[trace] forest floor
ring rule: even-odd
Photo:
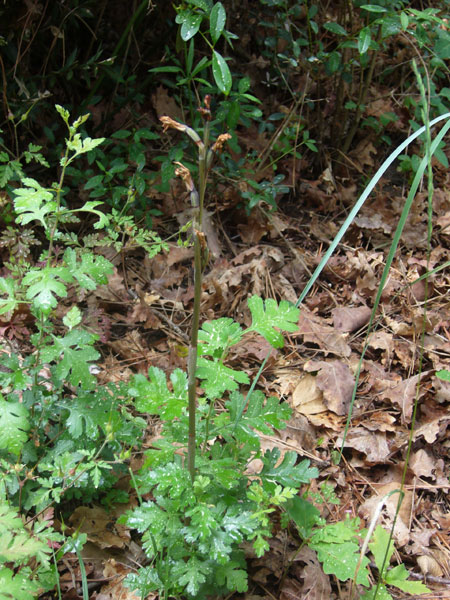
[[[450,384],[435,377],[436,370],[450,369],[449,271],[443,270],[424,280],[421,275],[450,259],[450,189],[448,172],[436,162],[431,249],[427,250],[427,192],[420,190],[414,202],[370,333],[367,326],[392,237],[408,191],[407,183],[391,175],[380,181],[303,303],[297,332],[289,335],[283,350],[273,350],[258,384],[265,393],[287,400],[294,411],[290,422],[275,436],[263,436],[263,448],[296,451],[300,457],[308,457],[321,473],[309,491],[322,498],[321,513],[329,523],[357,516],[368,526],[383,496],[401,487],[410,436],[412,441],[404,488],[405,496],[393,530],[398,560],[404,562],[414,579],[423,580],[433,591],[431,598],[450,597],[449,407]],[[251,295],[296,301],[362,189],[361,173],[374,173],[381,159],[370,140],[363,140],[349,158],[349,178],[335,179],[326,167],[316,180],[298,178],[291,194],[278,198],[278,211],[270,212],[264,205],[247,214],[240,206],[236,188],[215,176],[208,195],[208,242],[212,257],[204,275],[201,321],[229,315],[244,325],[250,324],[246,299]],[[117,254],[112,248],[103,251],[116,267],[110,281],[85,299],[93,322],[101,323],[103,356],[98,377],[100,383],[129,379],[132,374],[156,366],[167,372],[185,365],[193,297],[193,250],[175,245],[150,260],[139,251]],[[313,552],[304,547],[299,553],[295,533],[279,529],[270,544],[272,549],[261,559],[249,554],[250,592],[232,598],[323,599],[347,597],[348,588],[324,572]],[[136,599],[121,583],[122,576],[143,559],[139,544],[125,527],[114,524],[122,505],[108,513],[102,506],[78,506],[69,520],[70,528],[87,532],[88,542],[82,553],[93,599]],[[185,222],[188,202],[180,183],[174,180],[168,193],[149,191],[153,203],[163,214],[153,221],[162,238]],[[253,377],[271,347],[255,338],[237,346],[229,361]],[[75,558],[61,564],[61,587],[64,600],[79,598],[80,569]],[[379,523],[391,528],[399,495],[393,494],[387,498]],[[151,447],[159,432],[159,422],[149,419],[144,448]],[[262,151],[265,141],[255,133],[246,138],[246,150]],[[351,402],[356,370],[366,342],[356,401]],[[139,468],[141,454],[132,457],[131,467]],[[343,445],[342,461],[335,465],[335,457]],[[132,494],[128,480],[120,482]]]
[[[294,451],[320,471],[309,490],[327,524],[358,516],[365,528],[376,518],[387,531],[394,527],[395,564],[404,563],[412,579],[422,581],[433,591],[426,599],[450,598],[450,383],[435,376],[439,370],[450,370],[450,269],[441,267],[450,261],[450,171],[433,158],[434,192],[430,209],[426,180],[416,194],[370,329],[371,313],[394,234],[409,191],[408,175],[390,167],[366,201],[300,307],[298,331],[287,335],[284,348],[276,350],[256,336],[234,346],[226,363],[254,378],[266,356],[271,353],[257,385],[264,393],[288,402],[293,412],[286,428],[271,436],[261,436],[262,448]],[[347,110],[347,121],[338,122],[338,91],[349,85],[348,96],[339,99],[355,106],[366,75],[349,84],[335,72],[312,76],[315,58],[290,68],[291,79],[270,78],[270,61],[262,55],[263,40],[272,32],[266,21],[269,2],[253,3],[259,7],[251,21],[252,2],[229,2],[231,30],[240,34],[231,66],[247,79],[262,116],[247,119],[249,128],[237,127],[237,142],[242,152],[226,148],[242,177],[233,181],[217,161],[210,175],[206,201],[206,230],[210,259],[205,269],[200,321],[230,316],[245,327],[251,323],[247,300],[253,295],[296,303],[350,211],[384,159],[409,132],[414,110],[403,101],[418,93],[408,61],[420,53],[401,38],[386,42],[373,65],[382,73],[367,89],[364,115]],[[39,133],[29,140],[52,147],[53,103],[72,105],[74,115],[82,100],[90,97],[88,134],[108,137],[121,130],[148,129],[155,137],[144,138],[146,166],[158,185],[161,162],[180,141],[180,132],[163,133],[158,117],[164,114],[183,122],[183,113],[175,97],[184,97],[178,49],[169,52],[166,3],[147,3],[164,7],[145,21],[138,33],[121,34],[126,23],[133,25],[137,2],[98,2],[100,15],[90,43],[78,42],[78,28],[72,36],[60,33],[67,16],[44,28],[39,51],[21,13],[4,21],[18,24],[9,33],[25,46],[5,71],[20,88],[9,96],[19,98],[37,68],[39,101],[51,96],[46,112],[29,120]],[[115,265],[108,284],[58,300],[58,319],[79,302],[83,310],[83,324],[99,335],[98,385],[129,380],[136,373],[147,374],[149,367],[159,367],[166,373],[186,367],[193,302],[193,248],[171,242],[168,249],[150,259],[138,245],[94,248]],[[111,506],[77,501],[67,507],[66,531],[87,533],[81,564],[76,554],[67,554],[59,564],[61,600],[83,599],[82,584],[85,570],[90,598],[98,600],[139,600],[123,583],[124,577],[147,560],[138,536],[116,519],[138,501],[129,476],[118,481],[117,488],[130,494],[130,503]],[[314,551],[302,546],[294,529],[281,529],[277,512],[269,552],[259,559],[246,547],[250,591],[229,596],[227,600],[341,600],[352,597],[352,587],[325,572]],[[176,240],[181,227],[190,220],[190,203],[181,181],[173,178],[166,193],[149,184],[145,192],[149,207],[158,211],[152,227],[164,239]],[[303,158],[293,158],[292,136],[285,135],[285,149],[271,162],[277,120],[286,125],[296,115],[297,131],[318,139],[319,152],[295,138]],[[59,44],[80,43],[80,50],[97,48],[97,36],[104,36],[105,50],[89,65],[66,49],[75,66],[65,74],[65,56],[47,76],[47,55],[56,60]],[[262,201],[248,212],[245,199],[255,183],[274,180],[273,162],[289,191],[276,195],[277,210]],[[329,148],[335,130],[350,131],[354,113],[382,123],[382,116],[395,115],[380,135],[368,126],[357,129],[347,152]],[[130,468],[136,473],[143,463],[143,452],[154,445],[161,432],[161,422],[148,415],[142,450],[130,454]],[[339,6],[360,4],[327,2],[323,18],[332,23],[323,30],[323,43],[333,48]],[[65,8],[76,15],[76,27],[90,16],[77,17],[74,3],[27,3],[30,18],[42,21],[37,5]],[[128,40],[115,80],[103,76],[120,43],[119,35]],[[66,196],[78,206],[90,193],[81,186]],[[19,354],[33,355],[29,336],[16,339]],[[277,61],[285,28],[282,22],[273,49]],[[6,338],[15,335],[11,325],[0,320],[0,333]],[[79,226],[84,237],[94,232],[89,220]],[[14,115],[8,113],[4,86],[5,123],[11,127]],[[124,103],[118,91],[143,98]],[[358,367],[361,366],[356,398],[352,401]],[[397,506],[400,486],[405,493],[398,515]],[[392,588],[394,599],[412,597]],[[56,592],[42,596],[41,600],[57,599]],[[163,82],[173,75],[171,92]],[[173,70],[154,74],[163,64]],[[23,76],[15,77],[22,58]],[[74,70],[79,60],[83,71]]]

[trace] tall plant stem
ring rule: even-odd
[[[198,205],[194,211],[193,225],[194,245],[194,302],[188,362],[188,406],[189,424],[188,447],[188,469],[193,482],[195,478],[196,431],[196,377],[198,337],[203,271],[203,258],[205,247],[204,236],[202,228],[202,221],[208,171],[207,156],[209,140],[209,122],[205,121],[203,144],[199,146],[199,160]]]
[[[345,155],[349,149],[357,130],[358,130],[359,125],[363,111],[363,105],[365,104],[370,85],[373,79],[373,75],[376,63],[378,53],[375,49],[372,54],[368,70],[364,81],[361,80],[356,112],[352,119],[352,124],[345,139],[341,150]],[[381,38],[381,34],[382,30],[380,25],[377,33],[376,40],[377,44]]]

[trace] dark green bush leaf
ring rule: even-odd
[[[216,44],[224,29],[226,21],[226,13],[224,8],[221,2],[217,2],[211,11],[210,16],[210,32],[211,38],[214,44]]]
[[[213,52],[212,67],[214,79],[220,91],[226,95],[228,95],[231,90],[232,83],[232,79],[230,70],[225,60],[218,52],[214,50]]]

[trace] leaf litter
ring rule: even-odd
[[[417,375],[418,353],[417,346],[423,312],[416,295],[407,293],[406,284],[422,273],[412,269],[412,256],[405,272],[403,255],[399,255],[388,286],[394,296],[386,295],[376,328],[369,336],[351,422],[344,444],[344,463],[333,468],[330,454],[343,443],[345,424],[353,392],[356,364],[364,344],[370,310],[383,265],[384,254],[358,248],[352,252],[344,248],[331,259],[317,287],[302,307],[297,331],[290,334],[285,350],[274,350],[259,384],[268,393],[284,396],[295,410],[287,429],[262,441],[265,448],[296,449],[299,455],[310,455],[321,469],[321,478],[330,482],[342,504],[327,517],[339,522],[349,510],[369,524],[382,498],[391,493],[382,512],[381,524],[388,529],[393,523],[401,478],[414,402],[419,404],[403,503],[394,528],[394,539],[403,558],[419,574],[442,577],[449,572],[449,549],[442,545],[442,531],[450,510],[446,500],[448,489],[448,406],[450,395],[448,384],[434,377],[434,370],[449,367],[448,317],[441,290],[448,289],[448,278],[443,274],[436,275],[433,284],[441,293],[429,301],[424,349],[427,368]],[[157,365],[169,372],[184,363],[186,342],[179,333],[186,334],[192,293],[189,273],[191,253],[172,248],[167,255],[139,264],[125,276],[118,271],[97,295],[97,301],[112,323],[112,333],[107,345],[113,353],[105,357],[103,378],[118,368],[124,377],[133,371],[145,372],[150,365]],[[305,234],[299,218],[279,216],[289,224],[278,237],[267,229],[254,246],[243,233],[242,240],[246,243],[234,257],[223,256],[211,265],[205,279],[203,293],[204,319],[236,315],[244,325],[250,322],[245,300],[253,294],[295,301],[317,259],[324,230],[308,241],[309,249],[303,251],[301,261],[284,243],[285,236],[299,248]],[[280,531],[271,544],[271,553],[260,559],[248,558],[254,582],[261,590],[272,588],[274,580],[282,580],[278,597],[334,598],[332,579],[326,575],[311,548],[295,553],[295,542]],[[248,340],[246,347],[238,345],[230,357],[230,366],[237,365],[254,374],[270,346]],[[112,543],[120,554],[122,541],[114,537],[100,513],[88,538],[99,549]],[[113,558],[105,561],[105,573],[114,574],[118,582],[124,573],[116,573]],[[98,598],[114,597],[110,581],[99,591]],[[363,220],[354,224],[363,237],[371,227]],[[137,292],[137,299],[129,296],[125,281]],[[293,553],[293,563],[281,548]],[[290,563],[288,576],[281,575]],[[152,444],[151,434],[145,445]]]
[[[382,296],[381,306],[368,338],[367,327],[386,257],[386,246],[404,203],[404,195],[387,179],[359,215],[302,306],[297,330],[288,335],[285,348],[273,351],[258,384],[265,393],[287,399],[294,411],[286,430],[262,438],[265,449],[294,450],[301,456],[309,456],[320,471],[319,480],[312,483],[311,491],[320,495],[324,481],[332,487],[341,505],[324,502],[319,509],[328,522],[340,522],[347,515],[360,516],[367,527],[384,500],[380,523],[388,530],[394,522],[415,402],[417,409],[403,503],[395,521],[394,537],[401,560],[418,576],[426,576],[438,595],[450,576],[449,431],[450,384],[434,377],[437,370],[450,368],[449,274],[444,269],[429,277],[427,306],[424,310],[425,283],[417,280],[430,268],[434,268],[449,260],[449,195],[442,177],[435,193],[436,231],[429,263],[426,258],[426,196],[418,194]],[[251,324],[246,299],[253,295],[295,302],[338,228],[340,206],[356,201],[356,186],[325,169],[316,181],[299,179],[296,202],[285,201],[277,213],[270,215],[257,209],[247,216],[236,207],[241,199],[235,188],[220,182],[215,212],[210,206],[215,258],[205,273],[202,302],[202,321],[231,315],[244,325]],[[169,372],[185,364],[193,294],[191,249],[170,245],[168,251],[150,260],[137,251],[129,253],[126,262],[114,255],[115,270],[108,283],[84,299],[90,312],[92,329],[100,335],[103,355],[98,382],[119,381],[155,366]],[[298,549],[298,540],[276,526],[270,552],[260,559],[248,555],[253,587],[246,600],[271,596],[283,598],[337,598],[335,580],[325,573],[312,548]],[[142,557],[127,528],[117,529],[114,514],[99,506],[77,507],[69,520],[70,527],[88,533],[86,568],[88,579],[104,581],[93,596],[100,600],[116,597],[135,600],[121,581]],[[251,338],[230,353],[230,364],[254,377],[270,346]],[[169,193],[155,196],[167,218],[186,222],[175,180]],[[81,580],[74,556],[67,556],[61,580],[64,599],[77,597],[72,582]],[[357,171],[364,171],[378,160],[370,139],[348,156]],[[367,351],[363,361],[351,420],[344,440],[347,416],[352,400],[356,367],[366,342]],[[149,418],[144,447],[151,447],[158,438],[157,421]],[[262,153],[268,144],[262,136],[249,137],[241,143]],[[159,87],[153,102],[166,103],[167,92]],[[331,459],[343,445],[343,460],[338,467]],[[423,368],[419,377],[420,346],[423,341]],[[138,469],[140,457],[132,457],[132,467]],[[373,103],[368,110],[375,112],[383,109]],[[133,492],[129,480],[120,483]]]
[[[403,561],[418,574],[445,579],[449,574],[449,542],[450,506],[448,502],[450,384],[434,377],[436,370],[450,367],[448,303],[444,297],[450,282],[445,271],[434,274],[430,287],[431,295],[425,315],[423,308],[423,289],[413,282],[424,273],[425,258],[420,248],[413,255],[407,243],[398,254],[375,323],[376,327],[366,339],[371,304],[377,290],[385,255],[358,245],[353,249],[343,246],[330,260],[319,281],[301,309],[297,330],[289,334],[285,349],[273,350],[259,384],[266,393],[287,399],[295,411],[286,429],[273,436],[262,436],[264,449],[293,450],[314,460],[322,475],[312,488],[320,493],[320,481],[330,483],[342,505],[325,508],[325,517],[332,522],[344,519],[346,514],[359,515],[368,526],[381,500],[391,493],[382,512],[381,524],[388,529],[393,524],[401,479],[414,403],[419,402],[402,507],[395,523],[394,538]],[[103,358],[99,379],[102,383],[126,379],[134,372],[145,373],[151,365],[169,372],[185,363],[192,292],[190,249],[170,245],[169,251],[150,260],[129,256],[125,272],[119,262],[108,284],[97,289],[87,300],[94,328],[102,337]],[[294,302],[320,258],[324,238],[331,239],[334,231],[326,225],[331,216],[314,215],[310,229],[305,229],[306,213],[300,217],[287,211],[277,213],[278,227],[269,227],[270,220],[258,218],[262,226],[255,245],[251,218],[239,225],[240,249],[233,256],[226,252],[208,267],[203,286],[203,320],[232,315],[244,325],[251,323],[246,301],[252,294]],[[298,553],[295,539],[280,531],[271,543],[271,551],[261,559],[248,558],[253,581],[259,591],[278,589],[279,598],[334,598],[333,579],[324,572],[313,550],[305,547]],[[86,559],[88,579],[105,578],[96,595],[98,599],[117,597],[135,599],[121,583],[136,559],[127,555],[134,544],[124,526],[118,531],[114,515],[97,506],[79,507],[71,514],[69,526],[87,532],[91,556]],[[232,349],[229,363],[254,376],[271,345],[250,339]],[[376,220],[357,219],[350,234],[361,241],[373,231],[388,234],[393,215],[380,209]],[[353,393],[356,367],[365,342],[367,346],[350,425],[344,442],[345,425]],[[70,570],[62,573],[63,598],[71,598],[71,581],[80,577],[68,556]],[[425,324],[424,368],[418,376],[421,323]],[[153,419],[145,436],[145,447],[151,447],[159,432]],[[439,246],[433,248],[434,266],[448,258],[448,250]],[[332,464],[332,453],[343,444],[344,460],[338,467]]]

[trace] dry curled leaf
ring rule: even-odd
[[[316,383],[319,389],[322,390],[324,402],[328,409],[341,416],[347,414],[352,397],[355,381],[353,374],[347,365],[341,361],[335,360],[330,361],[308,361],[304,366],[305,371],[318,371],[316,378]]]
[[[312,343],[316,345],[327,355],[331,353],[341,357],[348,357],[351,353],[351,349],[347,342],[347,335],[338,332],[332,327],[326,324],[324,320],[320,317],[307,310],[306,308],[302,308],[300,313],[298,333],[293,335],[299,335],[303,336],[305,342]]]
[[[338,307],[332,310],[333,323],[336,330],[342,333],[352,332],[357,330],[369,321],[371,313],[371,309],[365,306],[358,307]]]
[[[417,563],[423,575],[430,575],[438,577],[442,577],[443,572],[438,562],[432,556],[426,555],[422,555],[417,558]]]

